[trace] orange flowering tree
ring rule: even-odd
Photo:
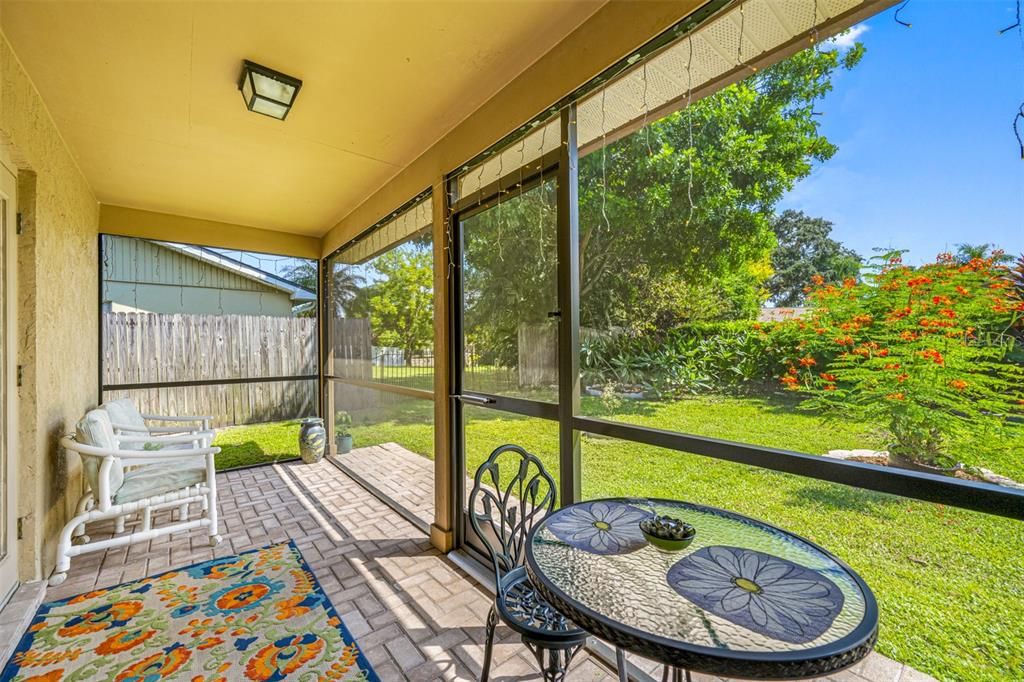
[[[861,283],[850,278],[841,285],[827,284],[816,276],[807,290],[812,312],[801,320],[788,323],[800,333],[799,354],[788,361],[788,370],[779,378],[785,389],[810,393],[806,406],[833,410],[871,420],[890,431],[894,453],[927,464],[947,466],[957,461],[949,449],[951,439],[1005,428],[1008,417],[1024,413],[1024,367],[1012,361],[1015,340],[1011,331],[1024,315],[1024,301],[1013,297],[1005,266],[998,264],[999,253],[960,264],[949,254],[940,254],[934,262],[916,268],[904,265],[899,251],[875,259]]]

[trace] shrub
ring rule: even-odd
[[[694,323],[677,327],[667,332],[638,335],[623,334],[590,338],[583,341],[580,356],[584,382],[590,385],[639,386],[658,396],[665,397],[714,391],[719,392],[763,389],[773,386],[772,381],[788,366],[787,361],[797,355],[798,335],[776,324],[762,324],[752,321]]]
[[[895,453],[926,463],[948,465],[954,462],[948,447],[952,438],[978,436],[1003,427],[1008,416],[1020,413],[1024,400],[1024,368],[1009,360],[1015,343],[1011,330],[1024,308],[1024,303],[1010,298],[1006,268],[997,264],[998,253],[958,264],[949,253],[940,255],[935,262],[914,268],[902,264],[899,251],[876,260],[862,284],[851,279],[836,287],[816,278],[807,291],[814,310],[806,319],[781,323],[801,338],[798,357],[790,360],[779,381],[789,390],[810,392],[811,396],[804,404],[883,423],[893,437]]]

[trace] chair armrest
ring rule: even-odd
[[[130,466],[148,463],[166,463],[179,460],[185,462],[200,459],[204,459],[208,456],[215,456],[221,452],[220,447],[202,447],[185,450],[178,450],[166,454],[162,454],[145,451],[121,451],[118,456],[123,460],[125,465]]]
[[[137,461],[145,459],[154,462],[165,462],[176,457],[190,458],[220,454],[221,448],[216,446],[197,447],[171,451],[165,454],[157,452],[140,450],[108,449],[79,443],[73,436],[69,435],[63,437],[60,442],[62,447],[86,456],[94,457]],[[192,443],[199,439],[190,436],[180,437],[182,443]],[[155,438],[140,438],[141,442],[153,442]]]
[[[177,422],[205,422],[213,419],[213,416],[170,416],[160,415],[142,414],[142,418],[148,421]]]
[[[115,432],[121,432],[151,434],[172,434],[199,433],[207,430],[183,424],[179,426],[148,426],[144,427],[135,425],[129,425],[112,423]]]
[[[215,435],[212,431],[199,431],[183,434],[176,432],[170,435],[131,435],[119,434],[115,436],[119,444],[142,444],[153,443],[162,445],[167,444],[190,444],[197,441],[208,440],[212,441]],[[117,452],[124,452],[120,450]]]
[[[110,424],[115,431],[120,431],[144,433],[149,433],[150,429],[147,427],[115,423]]]
[[[173,434],[196,433],[208,433],[204,429],[183,425],[178,427],[172,426],[154,426],[148,427],[148,432],[152,434]]]

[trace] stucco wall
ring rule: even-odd
[[[46,108],[4,36],[0,35],[0,148],[18,170],[19,210],[23,215],[23,233],[18,241],[18,337],[18,361],[23,367],[23,385],[19,392],[19,517],[23,517],[23,538],[18,545],[21,579],[41,578],[52,569],[55,538],[81,491],[80,462],[66,459],[58,446],[59,436],[70,429],[85,410],[95,403],[97,392],[98,202],[68,150]]]

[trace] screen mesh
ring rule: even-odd
[[[336,262],[352,265],[361,264],[390,249],[430,230],[433,222],[431,197],[428,196],[394,218],[380,226],[369,234],[357,240],[336,255]]]
[[[692,96],[707,94],[705,89],[739,68],[741,78],[753,73],[753,68],[746,66],[800,36],[820,41],[828,37],[828,27],[838,31],[842,26],[834,21],[859,7],[880,3],[860,0],[747,0],[712,19],[699,29],[633,67],[613,82],[582,100],[578,106],[578,142],[582,148],[648,120],[652,121],[684,107]]]
[[[468,196],[509,173],[514,172],[540,159],[549,152],[557,150],[561,140],[559,117],[555,117],[546,122],[537,124],[531,132],[481,163],[460,173],[456,181],[457,185],[455,189],[456,199]]]

